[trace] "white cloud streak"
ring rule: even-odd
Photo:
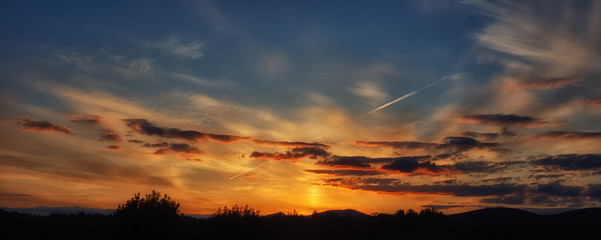
[[[523,1],[497,3],[485,1],[466,1],[466,3],[476,7],[495,20],[474,36],[481,45],[498,52],[518,57],[527,61],[522,61],[521,65],[527,64],[536,67],[534,71],[549,77],[564,77],[598,70],[598,63],[601,59],[599,52],[601,45],[599,41],[601,34],[599,27],[601,23],[601,5],[598,1],[582,2],[589,5],[590,12],[575,13],[576,3],[569,1],[553,1],[549,2]],[[558,5],[561,10],[553,12],[554,8],[545,9],[550,5]]]
[[[159,49],[171,55],[177,56],[186,59],[196,59],[201,58],[205,55],[201,51],[205,46],[204,42],[196,40],[190,41],[185,42],[175,37],[171,37],[164,42],[152,43],[147,46]]]
[[[265,165],[271,161],[266,161],[268,162],[265,162],[251,169],[236,175],[230,178],[230,180],[234,179],[238,177],[254,170],[264,165]]]
[[[450,78],[452,79],[456,79],[461,77],[461,73],[456,73],[458,74],[452,74],[445,76],[438,80],[427,85],[420,89],[406,94],[392,101],[380,106],[369,112],[368,113],[368,114],[372,114],[395,103],[410,97],[425,89],[430,87],[442,81]]]

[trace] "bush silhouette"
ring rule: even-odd
[[[154,239],[156,238],[167,239],[179,238],[180,234],[181,218],[179,209],[180,204],[174,201],[166,194],[162,196],[159,192],[154,192],[147,194],[143,197],[138,193],[124,204],[119,205],[115,213],[116,220],[115,223],[116,233],[119,238],[134,238]]]
[[[225,205],[223,209],[222,208],[218,208],[216,212],[211,215],[211,218],[233,218],[254,219],[259,218],[259,211],[255,211],[254,209],[249,207],[248,205],[243,206],[234,205],[233,207],[229,208]]]
[[[157,217],[162,217],[177,216],[180,214],[179,210],[180,204],[174,201],[166,194],[161,198],[160,193],[153,190],[152,194],[148,194],[143,198],[140,197],[140,193],[135,194],[133,197],[124,204],[120,204],[117,209],[115,213],[116,216],[143,216],[148,217],[152,216]]]

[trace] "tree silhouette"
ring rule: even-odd
[[[174,201],[166,194],[161,198],[161,194],[153,190],[151,194],[148,194],[143,198],[140,197],[140,193],[135,194],[133,197],[124,204],[120,204],[117,209],[115,213],[116,216],[149,216],[162,217],[177,216],[180,214],[179,210],[180,204]]]
[[[115,212],[116,222],[116,232],[120,238],[145,239],[156,239],[154,238],[169,239],[178,238],[181,232],[179,229],[181,226],[181,217],[179,209],[180,204],[174,201],[166,194],[162,196],[160,193],[153,190],[151,194],[146,194],[144,198],[138,193],[124,204],[120,204]]]
[[[440,211],[434,208],[424,208],[426,209],[422,209],[419,214],[422,217],[437,217],[444,216],[444,214]]]

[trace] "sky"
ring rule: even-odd
[[[45,206],[62,207],[115,208],[138,192],[160,191],[180,203],[184,214],[210,214],[219,207],[246,204],[266,214],[280,211],[305,213],[334,209],[354,209],[367,213],[434,207],[449,213],[499,206],[543,211],[601,206],[601,1],[334,1],[139,1],[2,1],[0,11],[0,207],[16,208]]]

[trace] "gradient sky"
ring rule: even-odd
[[[137,1],[2,1],[0,11],[0,207],[74,206],[112,209],[138,192],[161,191],[181,203],[184,213],[208,214],[225,205],[248,204],[264,213],[354,208],[364,212],[391,212],[400,208],[436,207],[450,214],[494,205],[530,209],[559,209],[601,206],[601,1],[268,1]]]

